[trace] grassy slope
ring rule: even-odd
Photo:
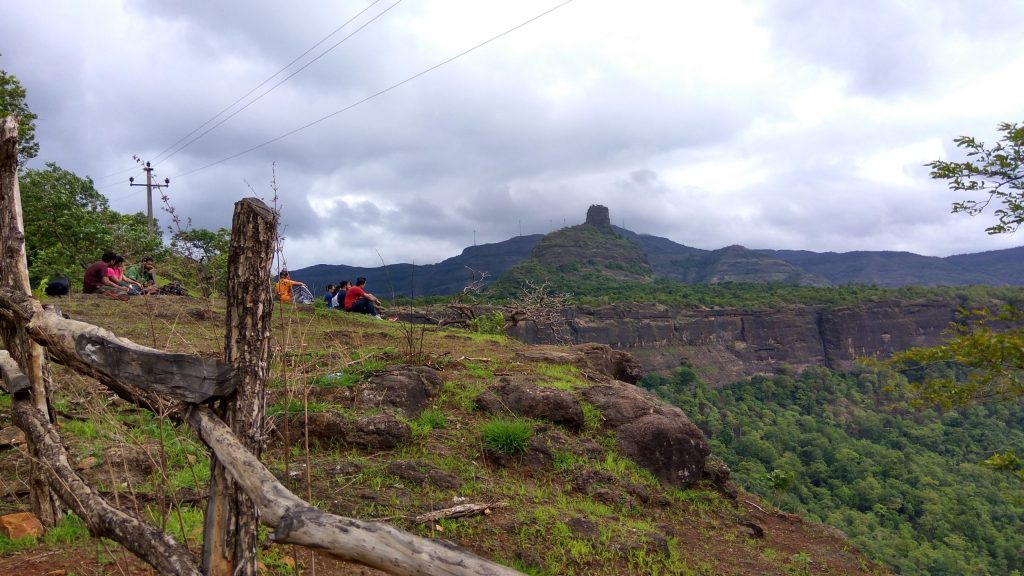
[[[473,399],[501,374],[571,390],[589,385],[573,367],[523,363],[515,357],[522,344],[499,337],[420,328],[327,310],[276,309],[273,327],[275,358],[268,411],[296,409],[334,410],[357,417],[336,402],[345,386],[385,364],[408,362],[436,366],[445,380],[444,391],[421,416],[412,421],[413,441],[393,451],[373,452],[312,444],[307,453],[300,442],[289,449],[272,437],[264,460],[296,493],[333,512],[369,519],[380,518],[423,536],[444,538],[532,574],[854,574],[885,573],[867,562],[837,532],[776,511],[756,497],[742,493],[736,505],[712,491],[699,488],[684,490],[660,486],[648,473],[618,455],[613,438],[601,428],[599,414],[592,413],[587,427],[578,437],[543,422],[530,422],[533,434],[552,446],[553,463],[541,467],[493,465],[482,450],[481,429],[491,418],[473,409]],[[187,429],[161,422],[148,413],[114,400],[93,382],[56,368],[55,398],[64,435],[79,460],[92,456],[98,460],[85,473],[113,497],[134,503],[139,513],[166,520],[168,526],[197,546],[201,520],[199,509],[207,475],[205,453]],[[104,326],[139,343],[168,350],[215,356],[223,346],[222,312],[203,320],[203,305],[183,298],[159,297],[121,303],[76,295],[60,304],[74,318]],[[81,539],[55,544],[45,544],[0,556],[0,571],[41,561],[44,569],[61,568],[61,558],[75,566],[120,562],[123,555],[105,544],[103,550]],[[145,447],[158,461],[163,437],[167,471],[110,470],[104,463],[110,448]],[[417,526],[409,516],[449,506],[458,497],[473,502],[504,502],[488,515]],[[457,478],[459,488],[440,488],[429,482],[411,482],[388,472],[394,462],[412,462]],[[315,561],[309,552],[274,546],[262,553],[267,570],[285,572],[295,556],[306,568]],[[7,486],[23,475],[24,457],[17,451],[0,452],[0,477]],[[353,568],[322,559],[316,560],[318,574],[349,574]],[[579,490],[579,478],[599,477],[603,492]],[[765,539],[750,538],[743,522],[754,522],[766,531]],[[26,508],[27,503],[7,497],[3,512]]]

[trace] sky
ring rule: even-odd
[[[463,248],[581,223],[591,203],[609,207],[613,224],[706,250],[730,246],[817,251],[902,250],[936,257],[1020,246],[1021,237],[985,234],[994,217],[950,214],[951,203],[966,198],[929,177],[928,161],[963,159],[952,138],[966,134],[994,143],[999,122],[1021,122],[1024,87],[1024,3],[956,0],[720,0],[715,2],[564,0],[365,0],[269,2],[234,0],[41,0],[6,3],[0,25],[0,67],[20,79],[37,122],[40,153],[29,169],[53,162],[93,181],[119,212],[146,211],[146,189],[127,184],[146,180],[134,157],[152,161],[157,182],[169,177],[168,204],[195,227],[230,227],[234,202],[254,195],[281,206],[287,267],[296,269],[319,263],[367,266],[405,262],[428,264],[459,254]],[[154,209],[164,228],[172,224],[158,195]]]

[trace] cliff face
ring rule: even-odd
[[[947,326],[956,319],[956,305],[948,302],[905,303],[880,302],[846,307],[803,306],[774,310],[702,310],[682,309],[654,304],[628,304],[600,307],[582,307],[566,312],[577,343],[596,342],[629,351],[650,371],[670,370],[681,365],[693,366],[710,384],[726,384],[753,375],[814,366],[849,369],[858,357],[886,357],[896,351],[916,346],[929,346],[939,343]],[[513,335],[528,342],[543,343],[545,337],[526,326],[517,328]]]

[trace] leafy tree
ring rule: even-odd
[[[130,260],[145,254],[160,256],[162,244],[159,234],[148,228],[144,214],[124,215],[110,209],[106,198],[95,189],[91,181],[49,162],[45,170],[27,170],[20,178],[22,203],[30,277],[35,285],[44,278],[63,273],[76,284],[81,282],[81,271],[105,251],[112,250],[125,255]]]
[[[994,317],[986,310],[978,310],[968,313],[964,324],[951,327],[949,338],[941,345],[933,348],[909,350],[893,356],[892,363],[906,369],[945,365],[966,371],[966,378],[955,375],[925,379],[917,389],[925,399],[948,405],[961,405],[994,398],[1012,400],[1024,398],[1024,314],[1020,309],[1010,306]],[[989,146],[967,135],[954,139],[957,146],[967,151],[968,160],[964,162],[935,161],[929,164],[932,178],[946,180],[950,189],[959,192],[982,192],[988,196],[980,200],[970,199],[955,203],[952,211],[975,215],[984,211],[993,200],[1001,205],[994,212],[998,222],[985,230],[990,234],[1011,233],[1016,231],[1024,221],[1024,126],[1002,122],[998,127],[1003,136],[995,145]],[[992,320],[997,322],[999,329],[993,329]]]
[[[18,154],[19,166],[23,167],[27,161],[33,158],[38,154],[39,146],[35,139],[35,122],[37,115],[33,114],[26,103],[26,91],[21,85],[17,78],[3,70],[0,70],[0,119],[11,114],[19,117],[19,143]]]
[[[992,400],[1010,401],[1024,397],[1024,328],[1019,327],[1024,321],[1024,314],[1019,310],[1009,306],[996,315],[986,310],[966,311],[964,322],[953,325],[949,330],[949,336],[942,345],[929,348],[915,348],[895,354],[890,362],[906,370],[921,370],[926,377],[914,386],[921,399],[948,407],[968,405],[974,402]]]
[[[775,503],[778,504],[782,494],[790,488],[796,479],[795,473],[787,470],[776,469],[765,475],[764,479],[773,494]]]
[[[1024,222],[1024,126],[1004,122],[997,126],[1003,137],[994,145],[990,146],[969,136],[961,136],[953,140],[958,147],[965,150],[968,160],[964,162],[954,162],[937,160],[927,165],[932,168],[931,178],[946,180],[950,189],[957,192],[981,192],[988,196],[980,200],[970,199],[953,204],[953,212],[976,215],[984,211],[993,200],[1002,206],[993,210],[998,222],[985,230],[990,234],[1013,232]]]
[[[189,275],[204,297],[208,299],[216,292],[222,293],[226,292],[227,272],[227,262],[230,246],[230,230],[223,228],[214,231],[200,228],[177,230],[172,236],[171,247],[174,254],[184,259],[187,264],[185,273]]]

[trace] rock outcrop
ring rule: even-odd
[[[592,226],[600,226],[609,227],[611,226],[610,213],[609,209],[602,205],[591,205],[587,211],[585,223]]]
[[[584,426],[584,414],[580,403],[572,393],[551,388],[546,388],[523,382],[515,382],[503,376],[475,401],[477,407],[486,412],[499,414],[510,413],[529,418],[546,420],[559,425],[572,432],[579,432]]]
[[[400,418],[412,419],[418,416],[428,404],[443,389],[443,380],[437,371],[429,367],[397,365],[388,367],[382,372],[339,392],[333,400],[345,407],[345,411],[314,412],[308,415],[308,435],[324,445],[350,446],[373,450],[391,449],[409,441],[411,434],[411,427]],[[289,441],[295,442],[304,437],[306,417],[294,414],[289,417]],[[282,416],[275,423],[279,437],[283,437]],[[381,414],[365,415],[366,411],[384,410]]]
[[[544,362],[556,364],[571,364],[587,373],[596,373],[604,377],[635,384],[644,376],[643,366],[630,354],[613,348],[606,344],[592,342],[569,347],[559,346],[535,346],[517,353],[522,360]]]
[[[615,349],[628,351],[649,371],[669,370],[682,365],[694,367],[706,381],[715,384],[729,383],[752,375],[821,366],[848,370],[859,357],[887,357],[894,352],[916,346],[931,346],[941,341],[944,331],[957,317],[957,303],[940,301],[911,303],[891,301],[837,307],[821,306],[793,306],[770,310],[713,309],[706,310],[651,304],[625,304],[597,307],[577,307],[566,314],[576,343],[604,343]],[[513,331],[513,336],[530,343],[545,343],[542,333],[524,328]]]
[[[584,398],[601,410],[605,426],[614,431],[620,450],[624,455],[651,472],[654,476],[667,485],[685,487],[702,479],[706,460],[710,452],[703,434],[679,408],[665,404],[648,391],[622,382],[613,381],[589,387],[582,392]]]
[[[12,540],[18,540],[30,537],[38,537],[42,536],[44,529],[39,519],[31,513],[27,512],[19,512],[0,516],[0,534]]]
[[[425,408],[431,398],[437,395],[443,389],[443,381],[439,373],[432,368],[421,366],[390,366],[385,372],[373,376],[356,386],[353,402],[354,408],[387,408],[399,411],[407,418],[414,418]]]

